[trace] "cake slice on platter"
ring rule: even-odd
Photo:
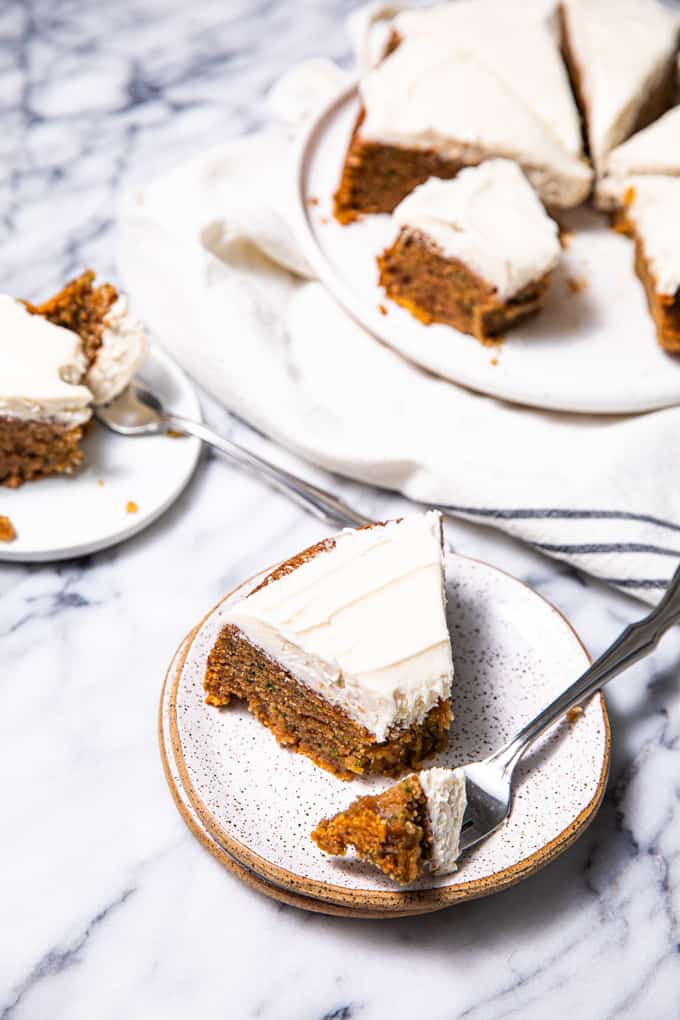
[[[246,598],[223,612],[220,632],[208,658],[204,684],[209,705],[226,706],[233,696],[244,700],[252,713],[272,731],[281,745],[299,752],[342,778],[364,773],[399,775],[446,745],[451,717],[452,654],[445,612],[445,588],[441,514],[432,511],[357,530],[348,529],[280,565]]]
[[[650,312],[655,324],[658,342],[667,352],[680,353],[680,246],[678,242],[680,219],[680,178],[648,175],[631,178],[628,191],[615,221],[618,229],[632,237],[635,242],[635,269],[644,287]]]
[[[366,861],[400,884],[409,884],[424,873],[449,874],[456,870],[462,822],[466,805],[465,778],[462,770],[434,768],[409,776],[380,794],[359,797],[344,811],[319,823],[311,837],[323,852],[342,857],[352,847],[359,859]]]
[[[551,273],[560,258],[559,232],[517,164],[500,158],[461,171],[454,180],[431,179],[418,187],[396,207],[392,217],[398,232],[393,244],[378,258],[380,284],[389,296],[426,324],[439,321],[485,341],[504,332],[538,311],[544,302]]]
[[[359,86],[361,110],[345,159],[334,207],[336,218],[345,224],[363,213],[391,212],[406,195],[430,177],[451,178],[464,166],[475,165],[493,157],[507,157],[519,163],[547,207],[577,206],[590,193],[592,170],[580,156],[567,150],[535,109],[527,105],[494,68],[463,44],[453,45],[450,40],[418,35],[405,38],[389,56],[363,78]]]
[[[147,352],[148,340],[144,329],[128,315],[126,302],[110,284],[94,285],[94,272],[87,271],[42,305],[21,302],[8,295],[0,295],[0,483],[14,488],[26,481],[57,473],[72,473],[82,459],[80,443],[93,404],[109,402],[127,385]]]
[[[395,48],[400,40],[421,36],[437,40],[447,39],[453,47],[467,49],[497,75],[509,90],[537,115],[566,152],[578,157],[582,155],[583,144],[579,111],[575,103],[568,74],[560,51],[561,37],[555,5],[538,0],[526,0],[521,4],[511,4],[504,0],[457,0],[423,8],[406,9],[393,17],[391,48]]]
[[[605,161],[603,174],[598,180],[596,188],[596,205],[603,210],[611,210],[620,207],[629,188],[632,177],[643,175],[659,175],[680,177],[680,106],[676,106],[650,125],[637,133],[609,153]]]
[[[654,0],[564,0],[560,5],[564,52],[584,120],[590,155],[596,170],[602,173],[608,153],[635,132],[651,123],[668,109],[674,100],[676,85],[676,54],[680,29],[680,14]]]

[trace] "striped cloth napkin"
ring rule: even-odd
[[[273,89],[269,105],[278,122],[263,132],[223,143],[152,182],[129,189],[121,204],[119,262],[121,275],[137,310],[169,351],[206,390],[247,421],[299,456],[342,475],[399,491],[417,501],[438,506],[452,514],[493,525],[648,602],[657,601],[680,558],[679,407],[633,416],[601,417],[544,412],[498,401],[428,375],[373,339],[347,315],[309,271],[290,223],[291,183],[285,155],[293,149],[297,126],[345,81],[345,75],[334,65],[317,59],[292,70]]]

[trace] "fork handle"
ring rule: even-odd
[[[299,505],[316,516],[335,525],[359,527],[372,523],[369,519],[358,513],[337,497],[281,468],[215,432],[201,423],[175,415],[164,415],[164,421],[168,428],[191,434],[222,453],[239,466],[264,479]]]
[[[680,565],[676,570],[661,601],[646,617],[628,626],[600,657],[583,673],[581,677],[520,730],[517,735],[491,756],[490,760],[503,764],[506,770],[511,772],[530,745],[567,711],[599,690],[612,679],[654,650],[663,634],[672,626],[680,622]]]

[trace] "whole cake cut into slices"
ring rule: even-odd
[[[637,133],[609,153],[606,159],[602,176],[598,179],[596,190],[596,203],[602,210],[611,210],[620,207],[629,188],[633,177],[644,175],[658,175],[680,177],[680,106],[676,106],[650,125]]]
[[[635,263],[636,271],[644,287],[650,312],[655,324],[658,342],[666,350],[672,353],[680,353],[680,246],[678,242],[680,223],[680,177],[648,176],[632,177],[623,206],[617,215],[616,226],[635,240]]]
[[[539,310],[545,300],[550,274],[560,258],[559,232],[517,164],[499,158],[462,171],[453,181],[433,178],[421,185],[399,204],[392,215],[398,231],[395,241],[378,258],[380,283],[388,297],[402,305],[424,323],[442,322],[484,341],[503,333]]]
[[[580,155],[568,150],[535,107],[528,105],[490,63],[464,43],[457,44],[446,38],[415,34],[407,37],[375,68],[368,72],[359,84],[361,112],[346,155],[339,187],[335,195],[335,216],[345,224],[361,213],[389,212],[419,184],[431,177],[452,178],[464,166],[475,165],[494,157],[507,157],[519,163],[547,206],[572,207],[583,201],[590,191],[592,172]]]
[[[465,777],[462,770],[434,768],[409,776],[380,794],[359,797],[344,811],[321,822],[312,833],[312,838],[319,848],[328,854],[344,856],[351,846],[359,858],[368,862],[400,884],[411,883],[423,873],[448,874],[456,870],[462,824],[466,803]]]
[[[563,48],[584,119],[590,155],[597,172],[603,171],[607,154],[636,131],[645,127],[666,111],[674,100],[676,85],[675,57],[680,29],[680,14],[655,0],[563,0],[560,6],[563,35]]]
[[[0,483],[13,488],[25,481],[57,473],[71,473],[83,458],[80,443],[84,427],[91,416],[91,404],[108,402],[124,388],[145,356],[148,342],[145,331],[127,313],[126,303],[111,285],[94,286],[94,274],[90,270],[68,284],[59,294],[39,306],[19,301],[8,295],[0,295]]]
[[[282,745],[304,754],[342,778],[364,773],[399,774],[445,746],[452,714],[450,700],[453,666],[446,616],[441,514],[433,511],[357,530],[350,529],[309,549],[276,568],[251,594],[223,613],[220,633],[209,655],[204,683],[208,704],[226,706],[233,697],[241,698]]]

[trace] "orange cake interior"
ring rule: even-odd
[[[204,684],[208,704],[225,707],[234,696],[244,700],[252,713],[271,730],[281,745],[305,755],[342,778],[364,773],[399,775],[446,745],[451,718],[450,692],[453,666],[445,611],[441,519],[435,511],[354,531],[350,529],[299,554],[274,570],[250,595],[225,613],[221,629],[208,658]]]

